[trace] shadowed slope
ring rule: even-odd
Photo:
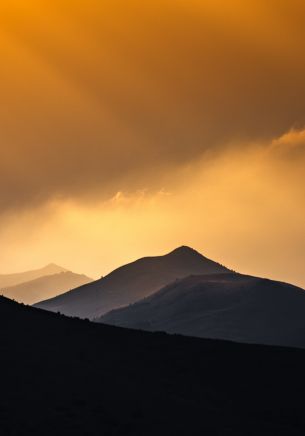
[[[100,322],[127,327],[155,331],[163,331],[201,337],[225,339],[246,342],[305,347],[305,291],[292,285],[265,279],[237,274],[223,274],[206,276],[191,276],[171,284],[149,297],[131,306],[113,311],[100,318]]]
[[[138,436],[173,435],[246,436],[277,436],[282,435],[303,436],[305,431],[304,404],[305,380],[305,351],[301,350],[240,344],[127,330],[72,319],[21,305],[0,297],[0,342],[1,356],[0,433],[4,435],[42,436],[57,435],[74,436],[127,435]]]
[[[153,293],[165,285],[177,279],[193,274],[227,273],[229,270],[221,265],[206,258],[194,250],[188,247],[181,247],[164,256],[152,257],[146,257],[124,266],[117,269],[105,277],[75,290],[47,301],[40,302],[35,306],[48,310],[57,312],[58,311],[66,315],[93,318],[100,316],[113,309],[132,303]]]
[[[50,298],[63,293],[78,286],[86,284],[92,281],[89,277],[68,271],[41,277],[34,280],[4,289],[1,293],[7,297],[26,304],[33,304],[39,301],[43,298]]]
[[[37,278],[54,274],[58,274],[58,273],[67,271],[67,270],[55,264],[51,263],[43,268],[19,273],[7,274],[0,274],[0,289],[8,287],[13,286],[33,280],[37,279]]]

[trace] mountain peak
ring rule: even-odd
[[[41,276],[57,274],[61,273],[68,272],[68,270],[54,263],[49,263],[37,271],[41,273],[38,275],[42,275]]]
[[[38,303],[37,307],[57,312],[58,311],[69,316],[76,316],[86,318],[96,318],[113,309],[131,304],[140,299],[147,297],[160,289],[166,285],[179,279],[193,275],[228,273],[228,269],[221,265],[203,256],[193,249],[187,246],[182,246],[165,255],[144,257],[128,264],[120,267],[113,271],[102,279],[79,288],[58,297]]]
[[[170,252],[169,255],[198,255],[202,256],[201,254],[192,248],[188,246],[183,245],[179,247]]]
[[[43,268],[41,269],[46,270],[53,270],[57,272],[63,272],[67,271],[66,269],[54,263],[50,263],[48,264]]]

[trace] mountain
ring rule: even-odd
[[[122,329],[64,317],[56,314],[21,305],[0,297],[0,342],[1,358],[0,435],[45,436],[57,435],[74,436],[122,435],[143,436],[163,435],[170,436],[198,435],[253,436],[303,436],[305,432],[304,397],[305,389],[305,350],[242,344]]]
[[[58,273],[67,271],[67,270],[55,264],[52,263],[42,268],[25,272],[9,274],[4,274],[0,275],[0,290],[9,287],[37,279],[37,278],[54,274],[58,274]]]
[[[98,321],[109,324],[126,327],[154,331],[162,331],[200,337],[224,339],[242,342],[305,347],[305,291],[289,284],[238,274],[216,274],[205,276],[191,276],[175,282],[165,287],[155,294],[128,307],[113,311],[98,319]]]
[[[89,277],[68,271],[67,271],[45,276],[7,288],[2,291],[3,295],[7,297],[26,304],[33,304],[44,298],[50,298],[74,288],[88,283],[92,281]]]
[[[164,256],[150,257],[142,258],[134,262],[119,268],[103,278],[52,299],[38,303],[36,307],[55,312],[60,312],[66,315],[92,319],[102,315],[111,310],[120,307],[130,304],[153,293],[165,285],[177,279],[194,274],[227,273],[229,270],[223,266],[206,258],[191,248],[183,246]]]

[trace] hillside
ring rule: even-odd
[[[55,264],[51,263],[42,268],[24,272],[9,274],[0,274],[0,290],[23,283],[34,280],[40,277],[56,274],[67,271],[66,269],[59,266]]]
[[[305,307],[305,291],[292,285],[265,279],[231,273],[227,274],[204,276],[191,276],[168,285],[153,295],[131,306],[113,311],[100,318],[100,322],[126,327],[154,331],[163,331],[199,337],[223,339],[254,343],[305,347],[305,325],[304,321]]]
[[[221,265],[208,259],[189,247],[181,247],[166,255],[154,257],[146,257],[124,266],[120,267],[101,279],[50,300],[40,302],[36,306],[43,309],[61,313],[66,315],[92,319],[102,315],[111,310],[116,308],[125,306],[132,303],[153,293],[158,290],[163,286],[177,279],[195,274],[227,273],[228,269]]]
[[[92,281],[89,277],[68,271],[55,274],[44,276],[31,281],[19,284],[15,286],[9,287],[1,291],[2,294],[7,297],[26,304],[33,304],[45,298],[50,298],[56,296],[74,288],[88,283]]]
[[[233,436],[303,436],[305,431],[304,403],[305,381],[305,350],[239,344],[127,330],[72,319],[21,305],[0,297],[0,345],[1,355],[0,434],[12,436],[50,436],[57,435],[70,436],[99,435],[124,436],[186,435]]]

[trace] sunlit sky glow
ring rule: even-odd
[[[305,3],[300,0],[228,0],[146,0],[26,0],[2,0],[0,7],[0,247],[0,273],[24,270],[55,262],[73,270],[97,277],[126,262],[145,255],[163,254],[179,245],[188,245],[238,271],[289,281],[305,287],[304,265],[305,261],[305,51]]]

